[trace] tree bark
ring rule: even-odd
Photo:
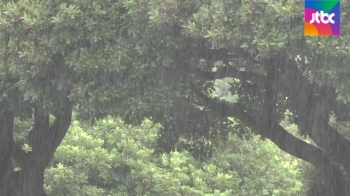
[[[318,146],[324,150],[326,154],[344,167],[348,175],[350,175],[350,142],[337,131],[329,125],[329,116],[331,112],[336,110],[337,104],[336,96],[333,87],[319,86],[312,84],[304,77],[302,73],[292,61],[284,65],[285,72],[284,81],[279,81],[285,83],[285,96],[289,97],[293,108],[298,116],[298,128],[303,132],[309,135],[310,137],[316,144]]]
[[[190,57],[182,58],[180,64],[185,64],[182,69],[183,73],[191,76],[188,81],[192,86],[192,92],[200,97],[205,106],[216,112],[218,116],[228,116],[238,118],[257,133],[271,140],[280,148],[288,153],[312,164],[317,167],[319,172],[329,177],[330,187],[326,193],[338,193],[335,195],[349,195],[347,191],[348,184],[339,168],[334,163],[341,165],[345,168],[348,178],[350,175],[350,142],[329,125],[329,115],[332,111],[344,120],[347,116],[350,121],[349,113],[346,107],[342,107],[338,101],[333,87],[329,85],[322,86],[310,82],[304,74],[304,70],[298,66],[297,62],[290,58],[284,53],[276,55],[271,59],[256,60],[246,51],[240,48],[222,49],[202,49],[207,46],[198,44],[196,49],[190,48],[189,51],[197,51],[190,55],[191,57],[202,58],[211,61],[222,61],[226,66],[219,68],[214,72],[198,68],[195,64],[191,64]],[[243,92],[242,97],[258,100],[257,104],[253,106],[238,103],[232,107],[228,104],[220,103],[211,100],[195,85],[196,81],[207,81],[224,78],[229,77],[239,79],[243,83],[248,81],[253,85],[246,87],[241,87]],[[280,126],[277,119],[281,116],[281,108],[277,108],[276,104],[284,105],[294,113],[298,118],[298,127],[300,131],[311,138],[317,146],[311,145],[293,136]],[[260,65],[264,67],[268,74],[257,74],[252,72],[240,70],[237,66],[232,66],[229,62],[233,62],[237,64],[249,65],[246,67],[253,67],[256,65]],[[277,102],[278,95],[281,98],[289,98],[281,104],[281,101]],[[255,112],[246,112],[250,109]]]
[[[55,119],[51,127],[49,124],[49,113],[43,109],[41,104],[34,106],[34,126],[28,135],[29,144],[32,148],[32,151],[26,153],[18,146],[14,143],[13,134],[13,115],[7,111],[0,114],[0,123],[1,127],[0,134],[0,152],[1,150],[0,159],[1,163],[0,172],[0,196],[46,196],[46,195],[43,189],[44,181],[44,175],[45,169],[52,159],[57,148],[63,139],[71,123],[73,103],[67,98],[67,93],[56,96],[60,97],[57,102],[58,107],[54,113]],[[15,161],[20,165],[21,169],[20,171],[14,171],[13,161]]]
[[[328,124],[330,111],[333,111],[338,115],[343,113],[340,108],[333,88],[329,86],[320,86],[313,84],[305,77],[295,61],[282,54],[273,59],[258,61],[251,58],[251,56],[243,51],[238,49],[233,49],[234,53],[241,55],[237,58],[243,58],[252,65],[257,64],[263,65],[270,73],[274,72],[274,74],[268,74],[267,76],[236,70],[229,64],[227,63],[225,67],[219,69],[215,72],[205,71],[195,68],[187,67],[184,71],[192,74],[204,80],[208,80],[219,79],[225,77],[230,77],[249,81],[255,83],[256,90],[270,94],[268,97],[260,97],[265,105],[268,103],[269,107],[265,107],[265,111],[259,111],[267,115],[260,116],[265,120],[260,120],[264,122],[268,122],[266,118],[277,118],[270,116],[275,113],[276,109],[271,107],[276,106],[277,93],[282,94],[290,100],[290,108],[298,117],[298,126],[299,130],[309,136],[332,160],[342,165],[345,169],[348,175],[350,175],[350,142]],[[229,50],[199,50],[199,56],[206,58],[210,52],[215,54],[216,52],[222,55],[215,55],[213,60],[226,62],[230,59],[223,59],[228,56],[220,53],[227,52],[228,54]],[[269,132],[270,128],[266,128],[265,131]]]
[[[12,112],[6,111],[5,103],[1,103],[0,122],[0,194],[1,196],[5,196],[10,195],[10,194],[14,188],[14,181],[12,180],[13,172],[13,166],[11,158],[13,150],[13,126],[14,118]]]
[[[16,182],[14,191],[9,195],[11,196],[46,196],[46,194],[43,189],[44,181],[44,175],[45,167],[44,169],[40,168],[30,167],[27,166],[26,168],[22,168],[22,170],[17,172],[14,172],[14,177]]]
[[[267,118],[262,115],[259,115],[255,117],[246,113],[244,107],[240,106],[239,104],[234,106],[228,106],[224,104],[216,102],[205,97],[205,95],[200,95],[200,96],[206,100],[204,101],[208,107],[219,115],[223,115],[229,117],[234,117],[240,120],[252,129],[255,133],[259,134],[275,143],[280,149],[315,166],[318,171],[327,179],[327,185],[325,182],[322,195],[326,196],[330,195],[345,196],[349,196],[349,186],[345,176],[341,172],[338,166],[334,164],[328,155],[320,148],[307,143],[297,138],[284,129],[277,121],[277,119]],[[269,124],[257,119],[261,119],[270,120]],[[196,94],[199,95],[198,90]]]

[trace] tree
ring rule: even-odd
[[[0,14],[1,42],[5,46],[1,48],[1,99],[0,164],[0,188],[5,195],[44,195],[42,188],[44,170],[67,131],[70,124],[73,105],[77,106],[82,118],[104,117],[108,114],[122,116],[127,123],[140,123],[146,117],[164,125],[164,133],[159,142],[170,141],[164,150],[169,152],[180,135],[189,135],[194,141],[202,137],[213,140],[226,134],[218,131],[229,125],[227,117],[234,117],[264,138],[268,138],[284,151],[314,165],[319,171],[333,179],[324,194],[346,195],[348,183],[343,175],[349,176],[350,144],[334,127],[329,125],[329,115],[332,111],[340,122],[349,120],[349,100],[348,75],[349,49],[347,36],[337,37],[306,37],[302,35],[303,21],[303,1],[247,0],[228,1],[204,0],[184,1],[172,0],[104,1],[74,0],[62,2],[32,1],[2,1]],[[13,140],[13,117],[32,118],[34,125],[26,138],[32,151],[25,153]],[[230,91],[238,96],[234,104],[213,97],[209,90],[214,88],[213,80],[226,77],[235,78]],[[287,107],[294,115],[301,133],[309,136],[316,144],[310,144],[290,134],[279,123]],[[23,169],[17,172],[13,170],[13,161]],[[341,2],[342,10],[349,9],[349,2]],[[55,115],[55,121],[49,126],[49,114]],[[347,12],[342,11],[342,22],[349,18]],[[349,30],[349,24],[342,24],[342,31]]]

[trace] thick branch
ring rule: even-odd
[[[263,123],[267,125],[263,127],[267,130],[264,131],[268,131],[275,128],[274,127],[275,123],[273,123],[277,118],[276,106],[277,102],[277,96],[278,91],[276,91],[273,87],[275,82],[276,83],[278,79],[277,71],[275,68],[276,64],[270,63],[267,67],[268,72],[266,77],[267,79],[265,83],[264,102],[262,108],[263,106],[262,113],[266,115],[262,115]]]
[[[297,112],[299,122],[298,127],[309,135],[317,145],[325,151],[329,156],[333,157],[335,161],[341,164],[345,167],[348,174],[350,174],[350,142],[328,124],[330,111],[334,109],[336,98],[329,88],[325,87],[317,87],[316,85],[310,84],[308,80],[304,77],[302,72],[296,66],[295,62],[290,61],[284,66],[285,72],[284,76],[287,88],[284,92],[286,96],[290,97],[292,106]]]
[[[342,136],[339,132],[329,125],[328,121],[329,117],[329,113],[325,109],[325,105],[327,104],[325,99],[315,101],[312,105],[312,110],[310,113],[309,121],[310,119],[313,123],[311,129],[313,130],[308,133],[313,140],[319,147],[323,148],[325,152],[337,162],[343,165],[348,174],[350,174],[350,142],[346,138]]]
[[[327,156],[323,152],[320,148],[307,143],[295,137],[284,129],[276,120],[273,125],[274,128],[268,131],[264,130],[265,127],[260,125],[259,121],[257,120],[259,117],[256,118],[246,113],[243,106],[236,104],[234,106],[230,106],[221,103],[217,103],[206,96],[196,87],[192,86],[192,92],[201,98],[210,109],[218,114],[218,115],[226,117],[234,117],[239,119],[247,125],[252,128],[253,131],[259,134],[263,134],[263,136],[269,139],[276,144],[279,148],[292,155],[310,163],[314,165],[319,168],[325,166],[324,163],[330,163]]]
[[[58,111],[54,114],[55,120],[50,128],[49,121],[49,112],[39,105],[34,108],[34,127],[30,132],[28,136],[32,150],[30,153],[24,153],[17,145],[16,151],[15,158],[22,167],[31,166],[29,167],[35,166],[41,169],[43,169],[48,165],[52,158],[57,148],[63,139],[71,123],[72,113],[72,109],[73,105],[71,101],[67,98],[67,94],[61,92],[61,95],[57,95],[58,99],[57,104]]]
[[[63,139],[69,128],[72,120],[72,116],[73,104],[69,99],[70,98],[65,97],[65,104],[66,104],[64,108],[62,108],[62,111],[57,114],[54,122],[50,128],[49,136],[50,144],[51,149],[54,149],[54,151],[50,153],[50,161],[53,156],[55,151]]]

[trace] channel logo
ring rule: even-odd
[[[305,0],[304,17],[304,35],[309,36],[340,36],[340,0]]]

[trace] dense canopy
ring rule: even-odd
[[[284,151],[314,165],[319,171],[333,180],[325,194],[347,195],[348,179],[350,172],[350,142],[333,126],[329,124],[329,115],[334,114],[339,122],[349,121],[350,90],[349,86],[350,36],[346,33],[350,30],[349,17],[350,3],[342,0],[341,7],[341,37],[304,37],[303,32],[303,1],[299,0],[80,0],[51,1],[35,0],[30,1],[22,0],[10,1],[4,0],[0,2],[1,55],[0,68],[0,194],[15,196],[40,196],[45,194],[42,187],[45,170],[71,124],[72,113],[75,109],[81,119],[92,121],[110,115],[122,117],[128,124],[139,124],[146,118],[162,125],[163,131],[159,141],[160,150],[170,152],[181,136],[193,139],[200,147],[192,149],[193,155],[200,158],[211,156],[211,146],[199,139],[212,140],[212,145],[225,139],[229,128],[233,122],[246,126],[243,131],[251,130],[264,138],[268,138]],[[15,117],[34,120],[32,128],[26,132],[25,141],[31,147],[31,151],[26,153],[20,148],[23,143],[13,140]],[[287,109],[293,117],[301,134],[310,137],[314,143],[310,144],[290,133],[280,123]],[[22,168],[15,173],[13,161]],[[55,117],[50,125],[50,113]],[[218,89],[225,84],[228,88]]]

